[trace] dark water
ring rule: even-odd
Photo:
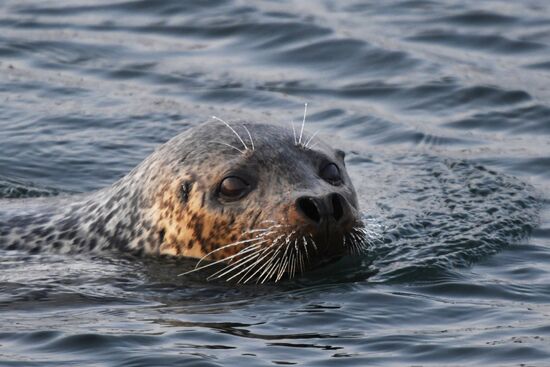
[[[364,216],[380,237],[365,259],[346,259],[295,281],[263,286],[243,286],[177,277],[184,261],[124,258],[110,254],[70,256],[5,252],[0,255],[0,366],[249,366],[482,365],[489,366],[550,365],[550,4],[544,0],[510,1],[287,1],[283,2],[205,1],[0,1],[0,197],[24,197],[88,191],[111,184],[149,154],[156,145],[215,114],[228,120],[247,119],[282,122],[300,119],[304,102],[309,102],[308,126],[348,153],[348,167],[358,191]]]

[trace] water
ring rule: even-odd
[[[550,364],[550,54],[550,5],[543,0],[509,1],[316,1],[254,2],[213,0],[198,2],[164,1],[0,1],[0,197],[30,197],[89,191],[111,184],[172,136],[215,115],[231,120],[245,119],[285,122],[300,120],[303,102],[309,102],[308,126],[347,152],[347,163],[358,192],[365,219],[380,224],[381,239],[365,259],[347,259],[291,282],[260,286],[243,286],[176,276],[188,261],[151,258],[137,259],[116,254],[65,256],[49,254],[31,255],[13,251],[0,253],[0,366],[263,366],[468,365],[509,366]]]

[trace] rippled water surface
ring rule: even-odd
[[[308,127],[347,152],[347,166],[357,189],[365,221],[376,223],[379,239],[364,259],[346,259],[293,281],[267,285],[237,285],[176,276],[188,260],[124,257],[116,254],[32,255],[16,251],[0,251],[0,366],[249,366],[482,365],[489,366],[550,365],[550,4],[544,0],[508,1],[236,1],[45,1],[0,1],[0,198],[30,197],[84,192],[110,185],[170,137],[216,115],[232,121],[245,119],[289,124],[300,119],[304,102],[309,102]]]

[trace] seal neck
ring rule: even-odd
[[[78,195],[26,199],[8,200],[2,203],[2,210],[0,214],[0,248],[15,249],[26,249],[36,253],[49,248],[59,252],[78,252],[86,250],[103,250],[111,248],[125,250],[157,252],[160,245],[159,231],[155,228],[151,209],[154,198],[160,188],[159,181],[162,176],[146,160],[131,172],[111,186],[94,192]]]

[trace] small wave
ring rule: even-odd
[[[488,112],[476,112],[471,116],[461,119],[445,123],[443,126],[471,131],[476,130],[506,132],[512,134],[538,134],[536,133],[550,134],[550,126],[547,119],[550,114],[550,108],[540,104],[531,104],[527,106],[518,106],[515,108],[507,108],[503,110],[492,110]]]
[[[500,35],[488,35],[463,33],[447,30],[433,30],[429,31],[425,31],[417,35],[406,38],[410,41],[422,42],[463,49],[475,50],[481,52],[491,52],[505,55],[508,54],[512,55],[537,51],[547,48],[545,44],[535,42],[511,39]]]
[[[392,164],[398,177],[392,178],[390,166],[367,164],[373,178],[373,169],[384,170],[385,187],[380,197],[370,197],[379,208],[385,225],[384,240],[374,247],[371,255],[372,265],[380,270],[375,278],[395,281],[399,279],[417,280],[443,274],[457,267],[467,266],[476,261],[511,245],[521,242],[538,223],[537,218],[539,205],[533,188],[519,180],[465,161],[443,160],[434,157],[418,156],[395,160]]]
[[[56,196],[61,192],[53,188],[43,188],[35,186],[29,183],[25,183],[10,179],[0,177],[0,199],[15,198],[43,197],[52,196]]]
[[[479,27],[510,26],[520,21],[519,18],[511,16],[500,14],[496,12],[492,12],[480,10],[472,10],[438,19],[436,20],[442,23],[454,23],[463,26]]]

